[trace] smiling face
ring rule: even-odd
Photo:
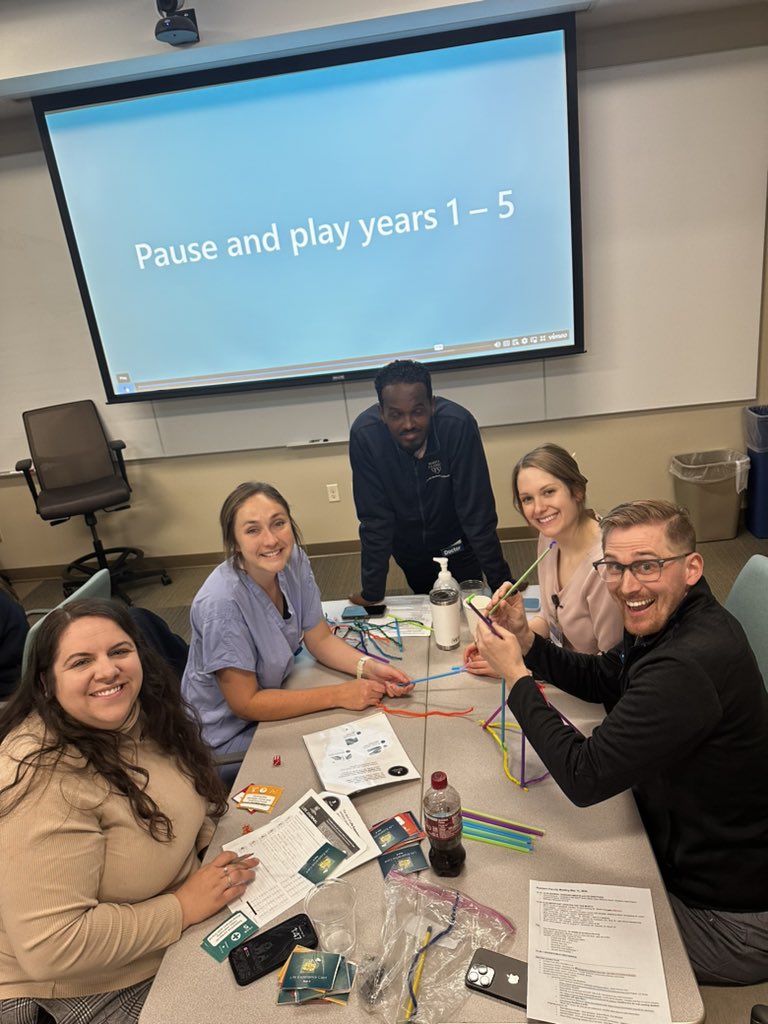
[[[404,450],[412,454],[419,451],[426,442],[434,406],[434,399],[429,398],[425,386],[420,383],[401,383],[389,385],[383,388],[380,409],[380,415],[395,442]]]
[[[54,695],[65,712],[79,722],[92,728],[110,730],[119,729],[129,716],[141,689],[143,675],[141,663],[135,645],[129,636],[112,620],[95,616],[88,616],[72,621],[62,633],[51,669]]]
[[[292,552],[295,541],[289,516],[286,509],[265,494],[257,493],[248,499],[238,508],[234,522],[234,538],[239,559],[245,571],[258,583],[263,586],[272,582],[277,573],[285,568]]]
[[[518,498],[524,515],[528,522],[544,536],[555,539],[574,528],[581,520],[584,495],[574,496],[566,483],[546,471],[533,467],[527,467],[520,470],[517,479]]]
[[[618,582],[607,582],[611,595],[621,607],[625,629],[635,636],[649,636],[663,629],[682,601],[688,591],[703,575],[703,561],[701,555],[696,552],[662,566],[660,578],[653,582],[640,582],[627,570]],[[614,528],[608,532],[604,541],[604,558],[627,565],[645,559],[665,559],[684,553],[685,548],[674,550],[667,537],[665,524],[656,522],[622,529]]]

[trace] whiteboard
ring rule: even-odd
[[[585,355],[496,367],[433,373],[435,391],[468,407],[484,426],[754,399],[756,391],[768,155],[768,50],[764,47],[580,72],[579,81],[585,287]],[[54,195],[41,150],[0,156],[0,470],[9,470],[28,453],[20,414],[27,409],[90,396],[96,401],[112,435],[126,440],[128,459],[147,458],[346,440],[351,420],[376,398],[370,381],[107,407]]]

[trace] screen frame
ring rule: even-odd
[[[573,12],[536,18],[495,21],[491,23],[445,29],[439,28],[393,38],[314,49],[299,53],[96,86],[33,97],[33,107],[86,318],[106,397],[109,404],[172,400],[176,398],[195,397],[372,379],[382,364],[304,375],[147,390],[126,394],[115,390],[66,198],[45,115],[74,107],[91,106],[245,80],[250,80],[504,38],[549,32],[562,32],[564,47],[571,228],[571,257],[574,325],[573,339],[564,347],[502,349],[479,356],[429,359],[427,355],[417,357],[433,371],[504,365],[585,353],[584,300],[575,24]],[[162,167],[158,169],[158,182],[164,187]]]

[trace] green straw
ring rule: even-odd
[[[517,590],[554,546],[558,543],[554,539],[542,553],[506,592],[497,602],[490,607],[486,609],[485,613],[489,616],[510,596]]]
[[[479,842],[500,847],[517,852],[526,853],[532,853],[531,847],[523,846],[507,842],[498,841],[474,835],[466,831],[462,832],[463,837],[470,841]]]

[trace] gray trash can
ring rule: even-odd
[[[678,503],[689,509],[698,541],[708,541],[731,539],[737,535],[742,492],[746,489],[749,472],[749,457],[742,452],[730,449],[720,449],[708,451],[680,454],[672,457],[669,469],[674,478],[675,497]]]

